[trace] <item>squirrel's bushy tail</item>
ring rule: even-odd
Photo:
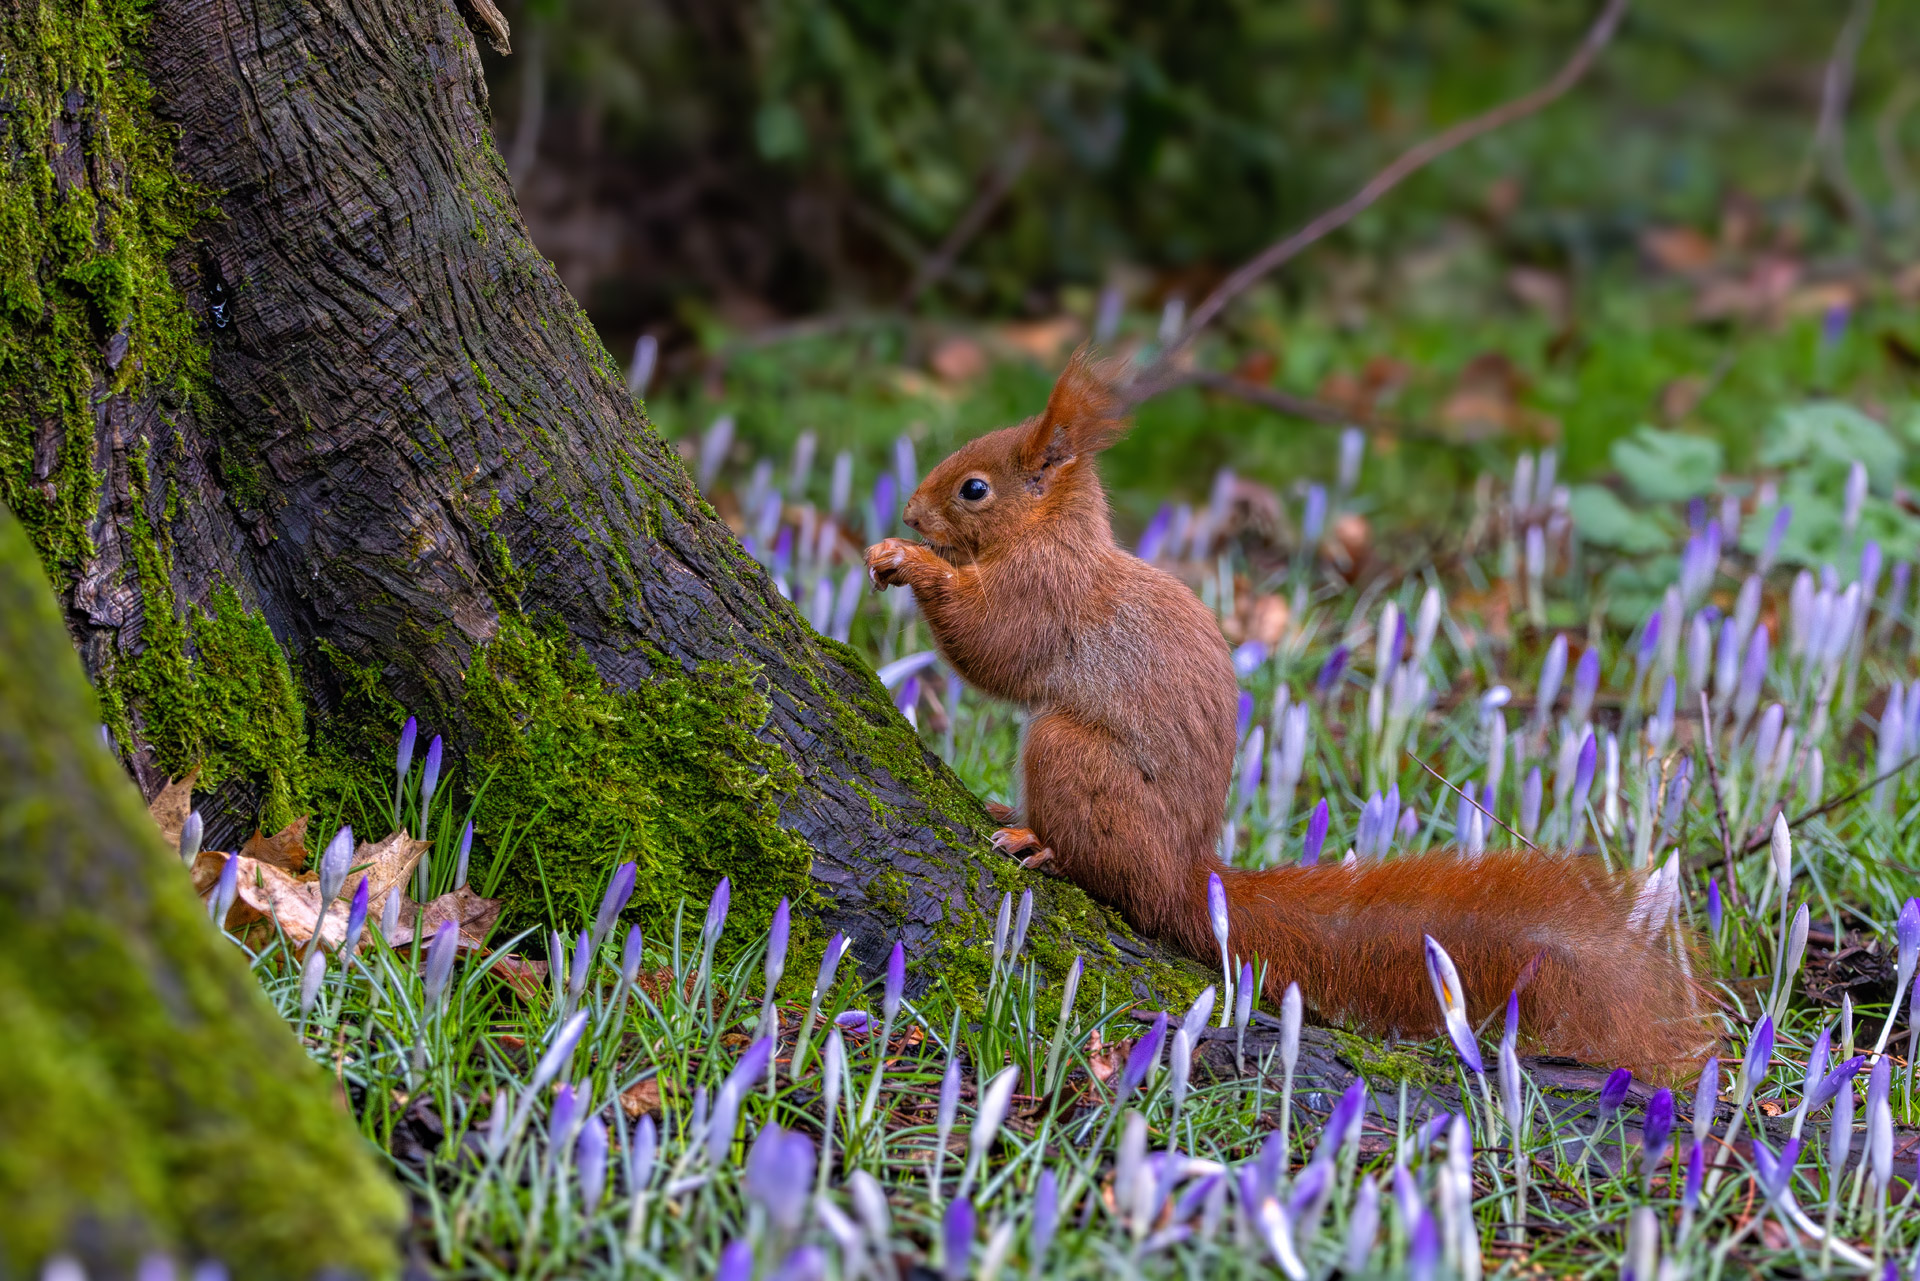
[[[1523,1036],[1539,1051],[1669,1080],[1691,1075],[1711,1046],[1704,993],[1690,976],[1693,939],[1672,921],[1672,885],[1662,879],[1613,876],[1593,860],[1509,851],[1467,856],[1439,852],[1348,864],[1246,871],[1222,869],[1230,906],[1230,949],[1266,960],[1265,996],[1276,1003],[1289,982],[1298,982],[1307,1005],[1326,1020],[1379,1034],[1436,1035],[1444,1027],[1424,961],[1423,934],[1436,938],[1457,963],[1474,1025],[1504,1008],[1509,991],[1519,989]]]

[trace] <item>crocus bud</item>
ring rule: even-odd
[[[890,1025],[895,1021],[903,997],[905,976],[905,962],[903,945],[896,941],[888,960],[883,991],[882,1013],[884,1021]]]
[[[1711,1129],[1716,1111],[1719,1086],[1720,1067],[1718,1057],[1709,1057],[1704,1064],[1697,1082],[1692,1118],[1693,1133],[1697,1144],[1703,1142]]]
[[[588,1017],[588,1011],[577,1011],[563,1024],[538,1062],[529,1084],[529,1093],[536,1095],[561,1074],[571,1058],[582,1036]]]
[[[644,939],[641,926],[635,925],[630,927],[626,939],[621,962],[621,979],[630,988],[636,981],[643,963],[644,953]]]
[[[399,737],[395,761],[397,785],[403,786],[411,766],[418,729],[416,718],[409,716],[403,726]]]
[[[1281,1029],[1280,1050],[1283,1066],[1288,1075],[1293,1074],[1298,1058],[1301,1026],[1303,1017],[1303,1000],[1297,983],[1290,982],[1283,995],[1281,1013]]]
[[[324,849],[318,868],[318,886],[320,897],[319,911],[322,916],[341,891],[351,866],[355,843],[351,826],[342,826]]]
[[[1743,1064],[1738,1093],[1737,1105],[1743,1107],[1753,1098],[1755,1091],[1768,1072],[1775,1039],[1774,1025],[1770,1016],[1764,1016],[1750,1040]]]
[[[325,950],[316,946],[310,951],[302,969],[302,975],[299,993],[299,1012],[302,1020],[309,1016],[315,1004],[326,974],[327,965]]]
[[[1043,1168],[1037,1180],[1031,1214],[1028,1250],[1031,1262],[1037,1273],[1042,1269],[1058,1225],[1059,1212],[1057,1180],[1052,1168]]]
[[[723,930],[730,906],[731,885],[729,877],[723,876],[714,889],[702,929],[703,946],[709,945],[718,938]]]
[[[752,1246],[746,1241],[737,1239],[730,1242],[721,1250],[713,1281],[752,1281],[755,1265]]]
[[[1331,819],[1328,803],[1323,797],[1315,806],[1310,815],[1304,843],[1301,862],[1306,865],[1318,864]]]
[[[398,887],[391,889],[383,905],[383,912],[381,925],[383,937],[389,940],[398,932],[401,913],[401,895]]]
[[[1000,902],[992,937],[991,968],[996,972],[1004,956],[1011,930],[1012,898],[1011,893],[1003,893]]]
[[[1672,1090],[1662,1087],[1649,1102],[1642,1125],[1643,1172],[1650,1178],[1665,1153],[1667,1143],[1673,1129],[1674,1117],[1674,1102]]]
[[[1004,1068],[989,1081],[981,1091],[976,1119],[969,1141],[971,1155],[975,1161],[984,1160],[1009,1112],[1012,1094],[1021,1073],[1016,1065]]]
[[[421,785],[423,825],[431,806],[432,798],[438,786],[443,754],[443,740],[437,734],[430,743],[425,760]]]
[[[1157,1016],[1148,1034],[1135,1043],[1123,1068],[1116,1091],[1115,1105],[1116,1111],[1131,1093],[1145,1078],[1150,1068],[1157,1060],[1167,1033],[1168,1022],[1167,1015],[1163,1012]]]
[[[769,927],[767,950],[764,967],[767,999],[771,999],[775,988],[783,977],[790,933],[790,906],[787,898],[783,896],[777,904]]]
[[[749,1151],[744,1174],[747,1195],[766,1210],[769,1221],[782,1233],[791,1234],[801,1226],[813,1181],[814,1153],[812,1142],[805,1134],[785,1130],[776,1124],[769,1124],[762,1129]]]
[[[458,845],[455,877],[453,886],[456,890],[467,885],[468,881],[471,849],[474,832],[472,821],[468,820],[463,829]]]
[[[940,1092],[936,1112],[936,1153],[944,1153],[955,1121],[962,1082],[962,1070],[959,1058],[949,1057]]]
[[[581,1193],[583,1210],[590,1213],[598,1208],[604,1192],[608,1150],[608,1137],[605,1125],[596,1115],[586,1119],[575,1148],[575,1162]]]
[[[1890,1190],[1893,1165],[1893,1125],[1890,1106],[1891,1059],[1883,1054],[1875,1062],[1870,1074],[1867,1097],[1867,1154],[1877,1194],[1884,1198]]]
[[[1601,657],[1597,647],[1591,646],[1584,651],[1576,666],[1569,709],[1569,720],[1578,725],[1586,721],[1598,689],[1601,672]]]
[[[1710,876],[1708,888],[1706,910],[1711,933],[1715,940],[1719,939],[1722,931],[1724,916],[1721,893],[1716,878]]]
[[[823,953],[816,980],[814,991],[815,998],[823,996],[832,989],[838,964],[847,947],[846,935],[837,931],[829,940]]]
[[[1630,1069],[1620,1068],[1611,1072],[1604,1082],[1598,1096],[1595,1110],[1596,1120],[1602,1124],[1613,1117],[1629,1093],[1633,1075]]]
[[[1791,837],[1784,813],[1776,813],[1770,839],[1770,848],[1773,867],[1777,881],[1784,895],[1791,880]]]
[[[1535,719],[1545,724],[1557,699],[1565,676],[1568,658],[1568,646],[1564,633],[1554,636],[1540,673],[1537,687]]]
[[[1477,1074],[1484,1074],[1484,1064],[1470,1024],[1467,1019],[1464,993],[1456,967],[1445,949],[1429,934],[1424,937],[1427,970],[1450,1038],[1464,1063]]]
[[[445,994],[451,975],[458,948],[458,927],[453,921],[446,921],[439,926],[428,945],[426,963],[423,978],[423,991],[426,1004],[430,1007],[437,1007]]]
[[[1240,971],[1235,993],[1235,1026],[1242,1034],[1250,1023],[1254,994],[1254,975],[1251,963],[1243,962]]]
[[[188,815],[183,825],[180,836],[178,849],[182,862],[191,869],[201,849],[204,837],[204,821],[199,811],[195,810]]]
[[[589,949],[596,951],[631,898],[637,878],[637,863],[629,861],[618,866],[610,880],[596,914],[589,941]]]
[[[1334,647],[1316,677],[1316,691],[1322,694],[1328,694],[1339,684],[1344,673],[1349,657],[1349,648],[1343,644]]]
[[[224,929],[227,917],[237,896],[239,861],[239,855],[229,854],[223,863],[214,891],[209,897],[209,915],[217,927]]]
[[[963,1281],[970,1273],[971,1249],[975,1231],[975,1212],[969,1199],[961,1197],[949,1204],[942,1219],[941,1239],[944,1254],[941,1275],[944,1281]]]
[[[1022,950],[1031,923],[1034,899],[1031,887],[1023,890],[1017,907],[1013,932],[1008,952],[1008,958],[1010,963],[1017,958]]]
[[[1200,992],[1191,1004],[1182,1021],[1182,1028],[1187,1031],[1190,1043],[1197,1044],[1200,1035],[1207,1025],[1210,1019],[1217,1000],[1217,989],[1215,985],[1210,984]]]
[[[363,876],[357,887],[351,903],[346,929],[341,951],[343,956],[350,956],[357,950],[367,918],[369,905],[369,891],[368,878]]]

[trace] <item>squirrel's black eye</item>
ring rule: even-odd
[[[978,501],[986,497],[989,492],[989,487],[986,481],[978,477],[973,477],[965,481],[960,488],[959,493],[962,498],[969,501]]]

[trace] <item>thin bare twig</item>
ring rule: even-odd
[[[1015,139],[1002,160],[988,177],[977,196],[933,253],[922,259],[901,299],[901,306],[910,306],[925,292],[949,273],[963,250],[983,230],[991,216],[1012,190],[1032,157],[1034,138],[1027,133]]]
[[[1532,851],[1539,852],[1539,847],[1533,842],[1489,811],[1475,798],[1461,789],[1435,770],[1417,755],[1409,752],[1407,756],[1441,783],[1465,799],[1478,811],[1524,844]]]
[[[1412,174],[1439,157],[1483,135],[1537,111],[1561,97],[1583,77],[1612,38],[1628,6],[1628,0],[1609,0],[1569,59],[1546,85],[1442,131],[1406,150],[1345,201],[1325,211],[1233,272],[1194,309],[1182,330],[1151,367],[1136,379],[1131,397],[1136,403],[1164,390],[1176,358],[1228,304],[1262,278],[1353,219]]]
[[[1713,741],[1714,735],[1713,724],[1707,692],[1703,688],[1700,692],[1701,723],[1702,729],[1701,739],[1705,754],[1721,840],[1727,881],[1727,891],[1734,907],[1740,907],[1739,891],[1734,877],[1734,863],[1735,857],[1731,833],[1717,766],[1717,758]]]

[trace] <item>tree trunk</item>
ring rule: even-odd
[[[400,1196],[258,986],[242,957],[213,931],[177,860],[164,851],[135,791],[99,743],[97,706],[72,653],[33,548],[6,507],[0,504],[0,1028],[0,1206],[0,1276],[28,1276],[57,1248],[80,1255],[94,1278],[132,1275],[139,1256],[157,1249],[188,1258],[218,1258],[238,1276],[300,1277],[331,1267],[387,1274],[404,1206]]]
[[[478,868],[515,832],[500,891],[517,923],[587,911],[617,855],[641,861],[637,914],[657,920],[676,898],[732,876],[738,911],[764,916],[784,893],[825,930],[846,929],[870,965],[899,937],[962,989],[985,975],[987,920],[1002,888],[1032,882],[1040,897],[1035,944],[1058,966],[1078,950],[1133,982],[1190,987],[1193,971],[1131,941],[1115,916],[1064,884],[1027,877],[987,853],[983,810],[899,716],[857,653],[813,634],[699,496],[674,451],[652,429],[581,311],[527,238],[490,132],[471,12],[448,0],[153,0],[149,27],[136,0],[3,0],[11,174],[0,290],[10,327],[0,352],[0,482],[50,569],[120,751],[146,791],[199,765],[212,845],[236,843],[254,822],[369,811],[393,791],[388,752],[408,710],[449,742],[476,810]]]

